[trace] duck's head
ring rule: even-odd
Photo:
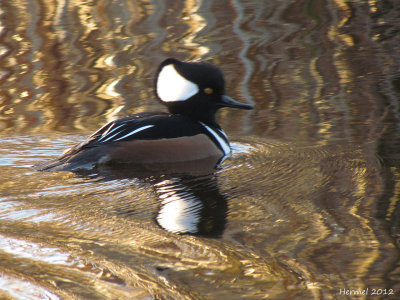
[[[156,95],[168,108],[169,113],[185,115],[198,120],[208,122],[215,122],[214,115],[219,108],[226,107],[245,109],[253,109],[252,105],[241,103],[236,101],[225,94],[225,83],[223,75],[220,69],[213,65],[202,62],[182,62],[173,58],[169,58],[162,62],[157,72],[155,87]]]

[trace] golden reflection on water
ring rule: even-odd
[[[397,97],[398,93],[399,45],[394,34],[399,30],[395,13],[400,7],[377,1],[251,1],[34,1],[4,1],[0,5],[0,257],[0,295],[6,297],[29,285],[36,295],[89,298],[180,298],[184,299],[229,297],[290,299],[337,298],[339,289],[393,288],[398,295],[399,186]],[[218,120],[233,141],[234,154],[212,178],[160,177],[142,178],[104,175],[87,177],[66,173],[43,174],[34,172],[29,166],[46,158],[54,157],[109,120],[131,113],[163,109],[153,96],[153,75],[160,61],[169,56],[197,61],[210,60],[223,68],[227,82],[227,95],[254,103],[257,109],[248,113],[229,110],[219,112]],[[178,222],[197,220],[188,227],[171,227],[171,211]],[[176,207],[189,207],[190,213],[177,214]]]

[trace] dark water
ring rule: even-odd
[[[398,299],[400,295],[399,241],[400,237],[400,145],[398,103],[400,91],[400,4],[398,0],[366,1],[318,0],[300,1],[106,1],[27,1],[0,1],[0,297],[6,299],[367,299]],[[54,158],[108,121],[132,113],[164,109],[153,97],[153,75],[159,63],[170,56],[185,60],[208,60],[221,67],[226,76],[228,96],[255,104],[254,111],[221,110],[217,118],[232,142],[233,156],[211,175],[137,174],[122,172],[107,172],[86,176],[69,173],[37,173],[29,166],[48,158]]]

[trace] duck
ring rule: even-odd
[[[131,115],[111,121],[92,134],[84,141],[72,147],[55,159],[39,163],[33,167],[38,171],[69,171],[90,170],[102,166],[122,166],[139,165],[146,166],[179,164],[186,165],[195,162],[197,167],[205,162],[217,167],[223,160],[231,156],[232,151],[228,138],[216,120],[216,112],[221,108],[253,109],[253,105],[239,102],[225,94],[225,81],[222,71],[215,65],[205,62],[187,62],[172,58],[168,58],[159,65],[156,73],[154,87],[156,98],[167,107],[168,112],[144,112]]]

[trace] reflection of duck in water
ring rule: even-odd
[[[133,184],[141,186],[141,188],[151,192],[151,194],[156,195],[157,203],[155,208],[152,203],[147,206],[143,207],[142,202],[138,200],[137,195],[113,203],[111,211],[121,217],[129,217],[144,214],[148,214],[151,210],[151,219],[162,228],[170,232],[208,237],[219,237],[223,234],[227,220],[226,220],[228,212],[227,197],[220,190],[218,184],[218,178],[217,174],[198,175],[200,174],[161,174],[151,175],[147,172],[135,172],[135,174],[128,172],[118,172],[122,169],[110,168],[108,169],[100,168],[96,177],[101,181],[120,179],[134,178]]]
[[[216,179],[211,176],[201,176],[197,177],[189,177],[173,178],[161,181],[154,185],[161,201],[161,205],[158,211],[156,218],[157,223],[163,228],[171,232],[186,234],[191,234],[208,237],[218,237],[222,235],[225,228],[227,211],[227,202],[224,196],[219,192]]]
[[[245,109],[252,109],[251,105],[239,103],[224,94],[224,80],[222,72],[216,67],[205,63],[183,62],[173,59],[167,59],[159,67],[156,79],[156,95],[167,107],[170,113],[140,113],[113,121],[105,125],[92,135],[84,142],[70,149],[58,158],[54,160],[36,165],[34,169],[42,171],[54,171],[65,170],[70,171],[89,170],[100,165],[112,165],[129,164],[168,169],[172,166],[179,171],[188,167],[193,169],[200,168],[208,169],[213,168],[225,157],[230,155],[231,151],[227,137],[215,120],[215,112],[222,107],[229,107]]]

